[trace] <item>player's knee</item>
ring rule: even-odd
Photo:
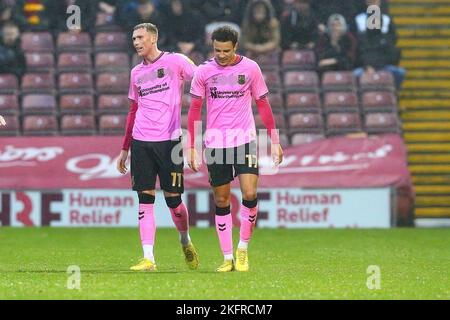
[[[174,209],[178,207],[182,202],[181,196],[180,195],[178,196],[165,197],[165,199],[166,203],[169,208]]]
[[[142,204],[154,204],[155,200],[155,196],[147,193],[142,192],[138,192],[139,203]]]
[[[247,190],[249,191],[244,191],[242,195],[243,199],[247,201],[252,201],[256,199],[257,198],[257,194],[256,190]]]
[[[215,199],[215,203],[217,207],[226,207],[230,205],[230,197],[228,196],[216,196]]]

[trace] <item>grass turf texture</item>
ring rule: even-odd
[[[223,261],[214,229],[191,229],[191,235],[200,255],[200,268],[195,271],[188,270],[185,264],[175,229],[158,229],[155,250],[158,268],[157,273],[138,273],[127,271],[142,255],[137,229],[124,229],[14,228],[0,227],[0,299],[220,299],[450,299],[450,257],[449,253],[450,231],[445,229],[402,229],[380,230],[335,229],[319,230],[257,229],[249,253],[251,271],[247,273],[232,272],[223,274],[215,273],[214,269]],[[78,265],[81,269],[81,290],[70,290],[66,288],[68,276],[66,270],[69,265]],[[369,265],[378,265],[381,270],[381,290],[369,290],[366,285],[369,276],[366,272]],[[236,243],[239,235],[235,229],[234,238]]]

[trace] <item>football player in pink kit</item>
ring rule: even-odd
[[[205,134],[206,158],[210,183],[213,189],[216,208],[215,213],[216,229],[219,239],[220,246],[224,255],[224,263],[217,268],[217,272],[242,271],[249,271],[248,246],[258,213],[257,198],[258,165],[256,147],[256,131],[251,102],[255,99],[262,120],[270,135],[272,143],[271,147],[274,164],[281,164],[283,154],[270,105],[267,98],[268,90],[258,64],[252,60],[236,54],[238,33],[227,26],[215,30],[212,35],[215,57],[199,66],[193,79],[190,92],[192,97],[188,118],[189,142],[188,164],[196,172],[199,166],[199,156],[195,149],[195,122],[200,121],[203,99],[206,99],[207,111],[207,130]],[[238,175],[242,194],[240,239],[236,253],[236,263],[233,256],[232,221],[230,207],[230,182]]]
[[[160,51],[157,46],[158,30],[153,24],[146,23],[135,26],[133,33],[133,44],[139,56],[143,58],[143,62],[134,67],[131,72],[129,93],[130,105],[130,110],[128,114],[125,135],[121,152],[117,161],[117,169],[123,174],[127,172],[126,163],[129,148],[131,144],[131,165],[132,189],[138,192],[139,204],[139,222],[140,236],[144,254],[144,258],[136,265],[129,269],[136,271],[156,271],[156,265],[153,253],[156,228],[154,216],[155,186],[157,175],[175,225],[180,234],[180,240],[187,265],[192,269],[196,269],[199,263],[197,253],[190,239],[189,232],[189,216],[186,206],[182,203],[181,194],[184,190],[183,177],[183,158],[181,144],[181,102],[184,81],[192,79],[196,67],[193,62],[183,55],[179,54]]]

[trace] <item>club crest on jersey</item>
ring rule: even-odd
[[[162,68],[157,70],[157,74],[158,78],[163,78],[165,74],[164,71],[164,69]]]
[[[245,76],[246,75],[238,75],[238,84],[242,85],[245,84],[246,81]]]

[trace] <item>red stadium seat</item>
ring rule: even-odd
[[[127,95],[112,95],[107,94],[103,95],[100,95],[98,99],[98,112],[101,113],[127,113],[129,109],[129,101]]]
[[[45,72],[54,71],[54,67],[55,63],[53,54],[49,53],[27,53],[25,54],[26,60],[26,64],[28,73],[29,72]]]
[[[57,40],[57,48],[58,52],[66,52],[64,51],[73,52],[90,52],[92,49],[92,42],[90,37],[88,33],[84,32],[59,32]]]
[[[97,72],[101,72],[111,70],[130,70],[130,63],[128,54],[124,52],[102,52],[96,54],[95,59],[95,67]]]
[[[21,47],[24,52],[46,52],[53,53],[54,47],[52,35],[48,32],[24,32],[21,36]]]
[[[297,113],[289,115],[289,123],[290,133],[295,133],[299,132],[308,133],[323,133],[323,120],[321,114],[317,113]]]
[[[95,47],[95,51],[126,51],[128,46],[127,35],[123,32],[101,32],[96,34],[94,42]]]
[[[93,94],[93,84],[92,77],[90,73],[63,73],[59,75],[59,87],[60,93],[80,93]]]
[[[319,112],[321,107],[321,103],[319,95],[316,93],[289,93],[286,98],[286,103],[287,111],[296,113],[301,112]]]
[[[280,75],[278,71],[264,71],[263,74],[264,79],[266,84],[270,91],[277,90],[281,88],[282,87],[282,83]]]
[[[90,115],[64,115],[61,120],[61,133],[64,135],[92,135],[96,133],[96,128],[94,116]]]
[[[51,115],[32,115],[28,116],[25,116],[23,120],[23,135],[57,135],[58,129],[57,120],[55,116]]]
[[[354,77],[352,72],[346,71],[328,71],[323,74],[322,79],[322,89],[325,91],[356,91],[356,78]]]
[[[101,73],[97,75],[96,86],[97,91],[99,94],[106,93],[127,94],[129,89],[129,72],[122,72],[110,73],[104,72],[106,73]]]
[[[62,114],[73,114],[90,113],[94,113],[94,97],[90,94],[68,94],[60,96],[60,109]]]
[[[54,95],[44,94],[27,94],[22,97],[22,110],[23,114],[55,114],[57,109],[56,99],[55,99]]]
[[[53,75],[48,73],[27,73],[22,78],[22,83],[21,92],[22,94],[29,93],[42,93],[55,94],[55,84]]]
[[[394,93],[387,91],[371,91],[363,93],[362,99],[362,105],[364,112],[379,112],[383,111],[392,112],[396,112],[397,108],[397,99]]]
[[[385,91],[391,91],[395,92],[395,87],[393,75],[387,71],[381,71],[374,73],[370,74],[365,72],[360,78],[359,86],[361,91],[376,91],[380,90]]]
[[[18,115],[20,112],[19,107],[18,96],[13,94],[4,95],[0,94],[0,115]]]
[[[17,94],[19,89],[19,84],[16,75],[12,74],[0,74],[0,94]]]
[[[358,111],[359,105],[358,99],[357,95],[353,92],[327,92],[324,96],[324,108],[326,112],[332,112],[334,111],[338,112],[345,111],[343,112],[350,111]]]
[[[359,113],[346,113],[340,112],[342,113],[331,113],[327,115],[327,135],[338,135],[358,132],[362,131],[360,118]]]
[[[365,115],[365,129],[368,134],[391,133],[401,133],[400,122],[396,113],[371,113]]]
[[[323,139],[326,137],[322,134],[316,134],[300,133],[296,133],[292,135],[291,136],[291,144],[294,146],[313,142],[322,139]]]
[[[286,128],[286,124],[284,116],[284,114],[280,113],[275,113],[273,114],[277,129],[284,129]],[[259,129],[266,129],[259,114],[254,114],[255,124],[256,128]]]
[[[0,136],[15,136],[19,135],[19,130],[20,126],[19,125],[19,121],[17,116],[10,115],[6,115],[2,117],[6,120],[6,125],[4,126],[0,126]]]
[[[282,59],[282,66],[283,70],[314,70],[316,66],[316,59],[314,51],[310,50],[287,50],[283,52]]]
[[[126,115],[103,115],[100,117],[99,124],[99,133],[105,135],[123,135],[125,130],[126,120]]]
[[[275,113],[276,112],[283,112],[284,110],[284,100],[282,94],[279,92],[270,92],[268,96],[267,96],[271,106]]]
[[[67,52],[65,53],[61,53],[58,57],[58,72],[90,72],[92,69],[92,61],[89,53],[83,52]]]
[[[284,73],[284,90],[287,92],[318,92],[319,88],[318,84],[319,84],[318,76],[316,72],[312,71],[288,71]]]
[[[251,53],[252,52],[247,52],[246,56],[252,59],[257,62],[261,69],[261,70],[266,71],[275,71],[279,70],[279,59],[280,53],[277,51],[274,52],[266,54],[260,54],[256,55]]]

